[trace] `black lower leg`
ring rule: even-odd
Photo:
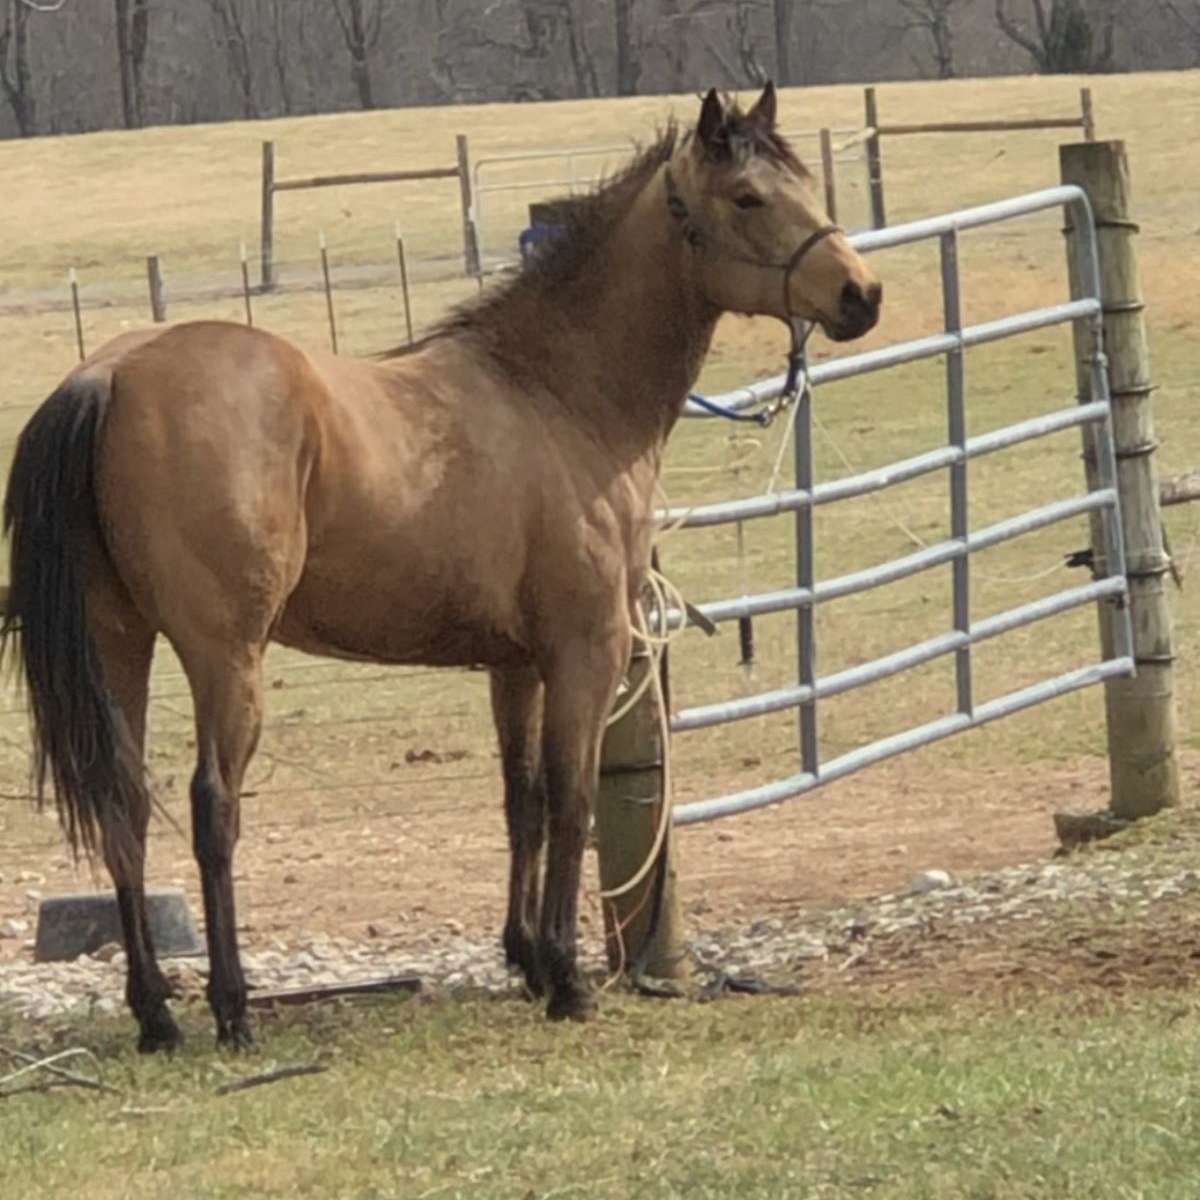
[[[138,1022],[140,1030],[138,1048],[143,1054],[175,1049],[182,1041],[182,1036],[169,1011],[166,1003],[172,992],[158,965],[154,952],[147,919],[143,886],[120,885],[115,890],[124,938],[127,960],[126,1001]]]
[[[232,857],[233,837],[223,791],[202,767],[192,782],[193,833],[195,853],[201,874],[210,970],[207,996],[215,1019],[218,1043],[236,1049],[248,1047],[253,1040],[246,1017],[247,990],[238,952],[232,881]]]
[[[540,959],[549,996],[546,1015],[552,1019],[584,1019],[594,1011],[595,1002],[578,969],[576,943],[577,909],[582,857],[586,831],[586,808],[583,813],[573,812],[561,816],[557,822],[552,815],[550,839],[551,855],[547,863],[546,883],[541,920]]]
[[[505,770],[506,802],[511,858],[508,910],[504,933],[504,948],[508,964],[521,971],[530,992],[537,997],[543,994],[544,984],[536,950],[535,932],[539,916],[539,890],[537,877],[544,835],[545,789],[540,773],[532,776],[522,768],[514,771]]]

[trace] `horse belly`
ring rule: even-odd
[[[307,570],[288,602],[274,632],[274,640],[309,653],[360,660],[409,665],[509,667],[529,662],[529,653],[517,619],[511,614],[512,606],[502,603],[483,604],[479,589],[429,587],[416,572],[408,579],[379,578],[355,586]]]

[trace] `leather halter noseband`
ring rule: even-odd
[[[830,223],[815,230],[801,243],[786,262],[762,262],[744,255],[729,253],[720,254],[721,258],[766,270],[781,270],[783,274],[782,284],[784,308],[790,322],[796,320],[790,305],[790,283],[792,275],[809,253],[820,243],[832,234],[844,232],[838,224]],[[706,234],[692,221],[688,207],[678,191],[670,166],[665,169],[665,179],[668,209],[673,218],[680,222],[686,242],[695,249],[705,248],[710,245]]]

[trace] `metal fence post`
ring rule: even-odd
[[[1127,819],[1149,815],[1179,802],[1171,619],[1164,585],[1170,562],[1164,552],[1157,480],[1153,454],[1156,447],[1151,402],[1150,363],[1135,242],[1137,227],[1130,217],[1130,173],[1123,141],[1102,141],[1060,146],[1061,180],[1084,188],[1094,213],[1098,245],[1104,340],[1113,413],[1113,428],[1137,675],[1106,680],[1105,691],[1113,814]],[[1084,322],[1075,323],[1077,369],[1081,400],[1091,399],[1091,335]],[[1080,252],[1075,238],[1067,237],[1073,293],[1080,294]],[[1085,436],[1084,452],[1089,484],[1096,476],[1094,440]],[[1101,637],[1106,656],[1112,645],[1112,629],[1102,610]],[[1093,524],[1093,556],[1102,555],[1102,543]]]
[[[263,141],[262,146],[262,205],[261,228],[261,286],[264,291],[269,291],[274,287],[275,281],[273,258],[275,165],[273,141]]]
[[[882,168],[881,139],[878,131],[879,127],[876,92],[874,87],[868,87],[864,89],[865,112],[865,125],[870,131],[866,141],[866,150],[872,221],[872,229],[882,229],[887,225],[885,207]]]
[[[663,743],[653,687],[648,688],[632,708],[607,728],[602,747],[600,778],[595,809],[595,826],[600,883],[603,890],[618,888],[640,870],[653,847],[665,800],[663,762],[668,749]],[[623,895],[604,901],[606,947],[610,969],[630,968],[636,961],[648,976],[670,979],[684,979],[690,971],[683,948],[682,915],[677,892],[673,833],[669,828],[657,863],[641,883]],[[628,687],[637,689],[654,663],[646,647],[637,645],[628,672]]]

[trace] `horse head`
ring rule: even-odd
[[[868,332],[878,320],[883,288],[874,273],[825,211],[814,179],[776,128],[776,91],[770,82],[749,112],[724,103],[714,88],[705,96],[694,132],[682,141],[665,170],[668,208],[694,254],[695,285],[710,303],[721,310],[777,317],[794,325],[800,321],[816,322],[833,341],[852,340]]]

